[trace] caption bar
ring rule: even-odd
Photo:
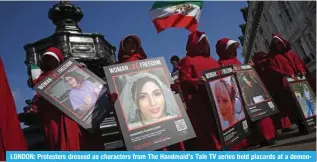
[[[116,152],[117,151],[109,152],[63,152],[59,151],[45,152],[27,152],[11,151],[7,153],[7,162],[13,161],[17,162],[18,161],[69,161],[73,160],[80,161],[102,161],[106,160],[125,161],[132,161],[147,160],[147,162],[154,160],[175,161],[195,160],[216,161],[220,160],[231,161],[235,161],[239,160],[246,161],[252,161],[254,162],[266,160],[275,161],[297,161],[316,162],[316,153],[312,151],[295,151],[291,152],[281,151],[250,151],[244,152],[237,151],[201,152],[179,152],[171,151],[167,152],[157,151],[136,151],[132,152],[128,151]]]

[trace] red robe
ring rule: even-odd
[[[272,42],[270,51],[268,55],[268,65],[267,72],[270,76],[267,89],[268,88],[281,113],[274,115],[275,126],[279,129],[290,128],[291,124],[290,118],[296,120],[298,115],[297,112],[295,100],[292,95],[287,85],[287,81],[283,78],[286,76],[296,75],[298,72],[306,70],[305,69],[297,55],[290,51],[291,48],[289,42],[288,42],[277,35],[274,35],[273,39],[276,39],[283,43],[285,47],[283,51],[279,52],[274,49],[275,44]]]
[[[0,161],[5,161],[6,159],[6,151],[27,151],[27,146],[26,141],[23,134],[17,114],[15,104],[6,75],[2,61],[1,57],[0,60],[0,96],[1,100],[0,109]]]
[[[212,105],[208,96],[208,93],[205,85],[199,85],[197,82],[198,79],[202,77],[202,73],[203,71],[221,67],[214,59],[210,57],[210,49],[208,41],[206,37],[202,38],[200,42],[198,42],[198,38],[203,36],[203,33],[197,31],[197,32],[190,34],[188,39],[187,46],[187,53],[185,57],[180,61],[180,69],[179,76],[180,84],[187,108],[187,113],[189,117],[195,131],[197,137],[189,140],[185,142],[187,149],[192,150],[221,150],[221,145],[219,139],[217,128],[214,116],[212,109]],[[200,53],[200,47],[206,47],[207,51]]]
[[[260,142],[263,140],[267,141],[272,140],[276,137],[276,130],[272,119],[270,118],[272,117],[266,117],[264,118],[259,120],[253,123],[251,123],[252,135],[249,139],[250,143],[258,144],[258,142]],[[266,82],[266,78],[269,76],[264,76],[268,73],[265,73],[266,65],[266,60],[265,55],[267,54],[260,52],[262,53],[256,53],[254,56],[253,63],[254,61],[254,67],[260,78],[265,86],[267,85]]]
[[[118,54],[118,63],[125,63],[135,61],[143,60],[147,58],[147,56],[142,47],[140,38],[138,36],[134,35],[130,35],[121,40],[120,45],[119,51]],[[137,49],[138,47],[137,53],[133,54],[129,53],[125,51],[124,52],[123,40],[129,37],[131,37],[135,38],[136,41],[137,39]],[[169,146],[165,148],[162,148],[161,151],[184,151],[185,149],[184,143],[182,142],[172,145]]]

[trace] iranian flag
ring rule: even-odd
[[[174,27],[177,28],[185,28],[191,32],[196,30],[198,25],[198,22],[200,18],[203,1],[176,1],[164,2],[158,1],[153,3],[153,5],[150,11],[150,15],[158,33],[168,28]]]
[[[33,83],[37,83],[36,82],[38,78],[41,74],[42,72],[39,66],[35,64],[31,64],[30,66],[32,79]]]

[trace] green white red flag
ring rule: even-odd
[[[198,22],[200,18],[202,7],[203,2],[201,1],[170,1],[166,2],[158,1],[153,3],[153,5],[150,11],[151,18],[153,22],[158,33],[168,28],[185,28],[190,31],[192,32],[197,30]]]
[[[30,66],[32,79],[32,80],[35,85],[38,78],[42,73],[42,72],[39,66],[35,64],[31,64]]]

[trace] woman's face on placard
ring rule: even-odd
[[[163,92],[161,88],[155,83],[151,81],[148,81],[147,83],[146,81],[142,88],[138,99],[139,105],[141,112],[145,118],[146,119],[156,119],[162,117],[163,117],[164,113],[165,105],[165,100]]]
[[[229,91],[224,83],[219,81],[215,85],[215,91],[216,99],[219,109],[220,112],[223,117],[224,120],[226,120],[230,119],[233,114],[234,116],[234,104],[230,97]]]
[[[78,84],[75,78],[73,77],[68,76],[66,77],[65,78],[66,82],[68,83],[70,87],[74,88],[78,86]]]

